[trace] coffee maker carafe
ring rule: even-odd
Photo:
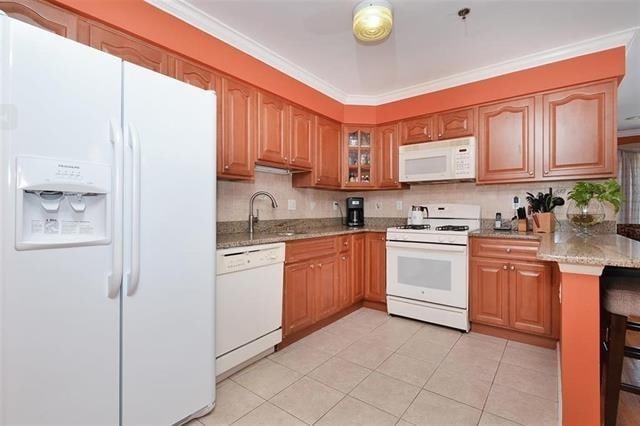
[[[346,199],[347,219],[347,226],[354,227],[359,227],[364,226],[364,199],[361,197],[350,197]]]

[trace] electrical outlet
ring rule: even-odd
[[[336,211],[337,211],[339,206],[338,201],[334,201],[332,202],[333,210]]]
[[[288,210],[296,210],[296,201],[295,199],[292,199],[288,200]]]
[[[375,204],[376,210],[381,210],[382,208],[382,202],[376,202]]]
[[[403,210],[403,204],[402,200],[397,200],[396,203],[396,210],[400,210],[399,211]]]

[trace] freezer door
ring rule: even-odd
[[[211,408],[215,397],[214,368],[215,158],[215,95],[125,62],[124,71],[125,191],[125,282],[123,286],[122,361],[122,423],[127,426],[174,424],[203,409]]]
[[[0,425],[117,425],[119,420],[119,296],[120,274],[109,280],[114,270],[112,223],[107,223],[97,238],[79,235],[81,222],[86,224],[89,215],[102,214],[100,221],[112,220],[113,202],[114,157],[121,126],[121,60],[3,15],[0,19],[0,107],[4,110],[0,131],[0,254]],[[101,199],[84,200],[37,195],[38,189],[64,187],[73,191],[89,186],[72,184],[69,180],[82,181],[93,172],[103,185]],[[17,238],[15,224],[25,218],[25,236]],[[24,197],[24,209],[16,209],[18,196]],[[62,218],[68,223],[64,229],[54,223]],[[83,232],[97,232],[87,224]],[[36,192],[21,195],[27,187]]]

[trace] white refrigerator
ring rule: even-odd
[[[214,343],[215,233],[215,95],[15,20],[0,13],[0,365],[0,426],[27,425],[176,425],[212,409],[215,399]]]

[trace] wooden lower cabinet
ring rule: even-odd
[[[354,303],[360,302],[364,297],[365,264],[366,260],[365,256],[366,234],[357,234],[352,237],[352,264],[353,280],[351,288],[351,302]]]
[[[544,335],[551,335],[551,311],[552,307],[551,290],[551,266],[543,262],[515,262],[511,262],[509,268],[509,327],[520,331]]]
[[[297,264],[286,265],[284,271],[284,287],[283,292],[284,296],[283,305],[283,335],[286,336],[306,328],[313,324],[314,320],[314,297],[315,293],[314,262],[302,262]]]
[[[520,244],[524,248],[530,248],[531,241],[504,240],[505,254],[502,258],[496,258],[495,251],[488,251],[486,257],[482,257],[483,252],[480,248],[488,246],[483,241],[489,241],[488,245],[498,246],[498,239],[487,240],[480,238],[473,238],[471,243],[470,278],[470,316],[472,325],[491,326],[513,334],[502,334],[502,336],[512,338],[521,335],[539,336],[548,339],[548,344],[559,337],[559,304],[558,285],[555,281],[551,263],[535,260],[535,256],[523,250],[517,249]]]
[[[316,308],[314,315],[314,321],[318,321],[327,318],[340,310],[340,295],[341,291],[340,286],[341,282],[338,275],[339,267],[338,256],[335,255],[321,259],[310,267],[315,269],[314,277],[315,281]]]
[[[375,232],[366,234],[365,267],[365,274],[364,299],[371,302],[386,303],[386,233]]]
[[[337,301],[339,311],[353,304],[352,297],[354,282],[354,265],[351,251],[338,254],[338,303]]]
[[[470,295],[471,321],[487,324],[507,327],[509,323],[509,296],[508,269],[507,263],[496,260],[474,259],[471,261],[470,276]]]

